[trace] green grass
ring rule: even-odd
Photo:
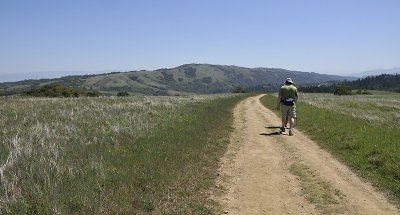
[[[350,115],[343,111],[346,107],[339,107],[347,101],[351,103],[354,98],[361,99],[353,96],[347,96],[346,98],[329,96],[329,102],[324,109],[322,105],[312,105],[309,97],[304,98],[305,102],[301,102],[297,104],[297,110],[298,116],[296,128],[306,133],[322,147],[328,150],[336,157],[348,165],[359,175],[367,179],[386,193],[398,202],[400,202],[400,149],[399,145],[400,135],[400,126],[394,126],[392,121],[370,120],[360,117]],[[371,112],[382,116],[387,110],[383,110],[377,107],[374,101],[366,97],[365,104],[373,103],[371,105],[363,106],[367,110],[372,110]],[[262,103],[268,108],[273,109],[276,104],[276,97],[272,95],[268,95],[261,99]],[[319,100],[325,95],[315,94],[315,100]],[[386,97],[380,96],[382,100],[391,98],[391,94]],[[338,102],[338,107],[333,109],[336,98]],[[356,107],[357,110],[363,112],[363,108]],[[374,114],[369,117],[374,119]],[[399,106],[394,106],[395,110]]]
[[[0,166],[1,170],[0,203],[1,213],[26,214],[210,214],[216,203],[209,199],[207,192],[213,185],[216,177],[218,161],[224,152],[228,143],[228,135],[231,128],[233,106],[247,95],[219,95],[213,96],[159,97],[118,97],[59,99],[3,97],[0,103]]]
[[[366,120],[370,122],[384,126],[400,126],[400,94],[396,93],[377,91],[371,91],[374,95],[363,95],[341,96],[332,96],[332,94],[325,94],[305,93],[301,94],[301,100],[313,106],[334,111],[357,118]]]
[[[344,213],[344,208],[340,208],[339,201],[343,198],[343,194],[340,191],[333,188],[331,184],[323,180],[315,171],[311,170],[308,166],[301,163],[296,162],[291,165],[289,170],[293,174],[299,177],[299,180],[301,184],[303,194],[310,203],[314,204],[321,214],[330,214],[334,213],[337,214]]]

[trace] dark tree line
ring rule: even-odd
[[[51,85],[46,85],[39,88],[31,89],[25,92],[24,95],[36,97],[79,97],[83,96],[92,97],[97,97],[101,95],[101,93],[97,91],[88,91],[84,89],[70,87],[59,84],[49,84]]]
[[[370,76],[356,80],[352,81],[345,81],[337,83],[322,84],[318,85],[306,86],[300,86],[298,90],[302,92],[321,93],[334,93],[337,89],[338,86],[347,86],[351,89],[366,90],[378,90],[387,91],[400,92],[400,74],[390,75],[392,74],[383,74],[376,76]]]
[[[301,92],[316,93],[334,93],[334,92],[336,88],[336,84],[332,84],[330,85],[323,85],[305,86],[300,86],[298,90]]]
[[[270,93],[275,92],[279,92],[280,88],[283,85],[279,84],[275,84],[268,83],[264,84],[253,86],[246,86],[245,89],[246,92],[253,92],[266,93],[264,92]]]
[[[374,76],[370,76],[353,81],[346,81],[342,83],[349,86],[350,86],[354,89],[360,89],[375,90],[390,91],[399,92],[400,88],[400,74],[381,74],[383,75]]]

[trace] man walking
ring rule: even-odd
[[[277,99],[277,109],[281,108],[280,109],[282,113],[282,125],[280,129],[281,133],[285,132],[285,127],[286,121],[288,118],[290,126],[289,131],[289,136],[293,136],[294,118],[296,118],[296,107],[295,102],[299,101],[298,100],[298,93],[297,88],[292,84],[294,84],[291,78],[287,78],[284,84],[281,88]]]

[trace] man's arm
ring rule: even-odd
[[[277,99],[276,105],[276,109],[279,109],[280,108],[281,96],[279,95]]]

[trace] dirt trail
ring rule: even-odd
[[[377,192],[368,184],[362,181],[350,171],[347,167],[340,163],[303,134],[296,130],[294,136],[282,135],[278,134],[280,122],[279,118],[271,111],[262,106],[259,100],[262,95],[255,97],[251,97],[241,102],[235,109],[235,120],[234,124],[235,130],[231,138],[231,143],[226,154],[223,159],[220,171],[220,186],[225,190],[217,198],[223,207],[221,213],[242,215],[257,214],[400,214],[399,210],[386,199],[381,193]]]

